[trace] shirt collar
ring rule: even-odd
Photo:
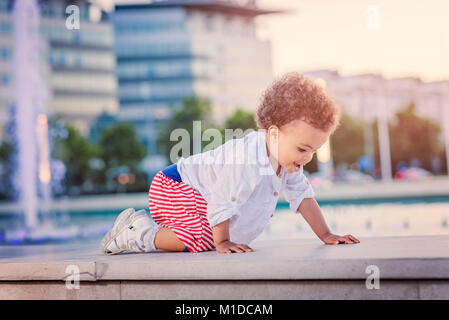
[[[268,175],[278,179],[281,179],[285,174],[283,167],[281,167],[280,172],[281,177],[278,176],[272,166],[269,160],[266,144],[266,130],[260,130],[255,132],[257,140],[256,147],[257,164],[259,165],[259,170],[261,174]]]

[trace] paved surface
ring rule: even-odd
[[[362,238],[360,244],[323,245],[319,239],[301,240],[281,240],[266,242],[253,242],[252,246],[256,252],[241,254],[218,254],[214,251],[194,254],[190,253],[155,252],[143,254],[130,254],[107,256],[99,252],[97,243],[85,244],[35,246],[18,246],[0,247],[0,281],[64,280],[67,276],[66,269],[67,265],[76,265],[80,268],[81,280],[91,281],[106,280],[227,280],[274,279],[281,280],[342,279],[367,279],[366,267],[375,264],[379,269],[381,279],[449,279],[449,236],[415,236],[410,237]]]
[[[360,244],[342,245],[324,245],[318,239],[302,240],[255,241],[252,245],[256,252],[250,253],[225,255],[209,252],[195,254],[160,252],[106,256],[99,252],[97,243],[62,245],[0,247],[0,299],[177,299],[184,300],[199,299],[208,300],[223,299],[244,300],[261,299],[267,300],[286,299],[449,299],[449,236],[424,236],[418,237],[362,238]],[[367,288],[367,277],[373,274],[373,265],[379,269],[379,279],[378,288]],[[76,288],[70,269],[74,265],[79,268],[81,281]]]

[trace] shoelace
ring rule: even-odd
[[[142,232],[140,237],[140,241],[139,241],[135,239],[131,239],[127,241],[127,243],[126,248],[122,248],[124,249],[128,249],[135,252],[145,252],[145,245],[143,240],[146,233],[152,229],[153,228],[149,227]],[[134,226],[130,226],[129,228],[131,231],[135,231],[135,230]]]
[[[128,249],[129,249],[135,252],[137,251],[142,252],[144,252],[144,249],[141,247],[139,245],[137,241],[138,240],[133,239],[135,240],[129,240],[128,243]]]
[[[150,227],[146,228],[142,233],[140,239],[143,248],[146,248],[144,241],[144,238],[146,234],[147,233],[151,230],[153,229],[151,225]],[[154,245],[153,246],[154,248]]]
[[[137,240],[133,239],[127,239],[125,243],[123,243],[120,247],[117,243],[117,239],[114,239],[114,242],[119,250],[122,252],[127,251],[137,251],[141,252],[145,250],[138,244]],[[128,227],[128,229],[135,232],[135,229],[132,225]]]

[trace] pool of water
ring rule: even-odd
[[[332,232],[340,235],[351,234],[357,237],[376,237],[422,235],[449,235],[449,201],[418,202],[414,201],[407,202],[356,204],[323,205],[321,208],[327,224]],[[54,239],[39,239],[34,243],[44,243],[62,241],[66,242],[81,241],[91,241],[95,239],[99,239],[109,230],[120,210],[115,211],[75,212],[66,212],[62,214],[54,214],[43,220],[43,229],[56,225],[60,230],[54,234]],[[263,233],[256,240],[311,238],[317,237],[300,214],[296,214],[289,210],[287,204],[280,203],[277,209]],[[0,218],[0,243],[4,244],[9,243],[20,244],[31,243],[24,238],[23,221],[19,217],[5,216]]]
[[[414,203],[383,203],[367,205],[354,205],[322,206],[321,209],[328,226],[332,232],[340,235],[351,234],[357,237],[411,236],[416,235],[449,235],[449,202]],[[258,239],[303,238],[312,238],[316,236],[302,216],[294,213],[288,209],[279,209],[275,213],[265,231]]]

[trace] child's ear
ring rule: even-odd
[[[279,131],[278,127],[273,125],[274,126],[270,126],[269,131],[270,138],[277,140],[278,139]]]

